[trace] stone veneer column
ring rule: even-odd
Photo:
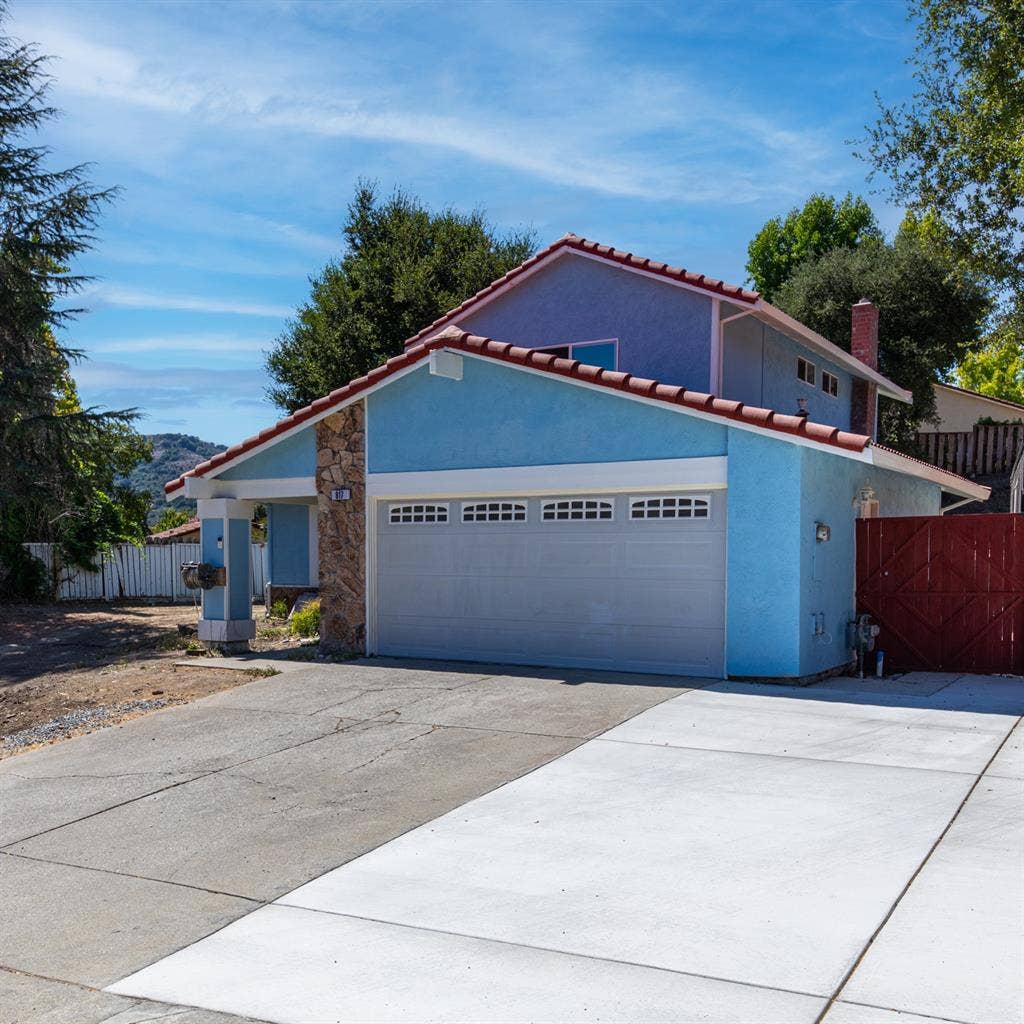
[[[365,401],[359,401],[319,421],[316,426],[318,511],[319,589],[321,608],[320,649],[326,653],[366,653],[365,477]],[[340,501],[331,501],[331,489],[345,486],[351,490],[351,498]]]

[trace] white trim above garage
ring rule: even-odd
[[[682,488],[719,489],[727,486],[727,456],[679,459],[611,462],[391,473],[371,473],[367,475],[367,496],[374,499],[425,498],[502,495],[584,493],[637,490],[672,490]]]

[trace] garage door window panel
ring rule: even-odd
[[[711,517],[710,499],[709,495],[692,496],[674,495],[635,497],[630,499],[630,519],[635,520],[707,520]]]
[[[421,503],[411,503],[409,504],[393,505],[389,506],[389,522],[393,525],[429,524],[442,524],[448,522],[449,509],[447,504]]]
[[[492,501],[486,502],[464,503],[462,507],[462,523],[510,523],[527,521],[527,506],[525,502]]]
[[[549,522],[612,521],[614,517],[614,502],[610,500],[577,498],[567,498],[542,502],[542,521]]]

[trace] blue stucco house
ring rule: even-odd
[[[944,493],[957,503],[985,498],[988,489],[874,443],[878,395],[905,402],[912,396],[877,371],[878,311],[866,300],[852,307],[852,351],[848,353],[764,301],[757,293],[567,235],[409,340],[402,355],[167,484],[167,493],[198,498],[204,560],[225,568],[226,585],[205,591],[199,637],[212,645],[245,642],[254,634],[249,605],[248,521],[256,501],[269,509],[269,576],[274,593],[316,588],[322,600],[321,644],[326,650],[735,678],[810,679],[850,664],[845,628],[854,611],[854,537],[858,516],[939,515]]]

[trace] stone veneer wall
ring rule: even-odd
[[[321,606],[320,649],[326,653],[365,653],[366,644],[365,483],[365,401],[359,401],[323,419],[316,425],[318,513],[319,587]],[[335,487],[351,488],[351,499],[332,502],[330,492]]]

